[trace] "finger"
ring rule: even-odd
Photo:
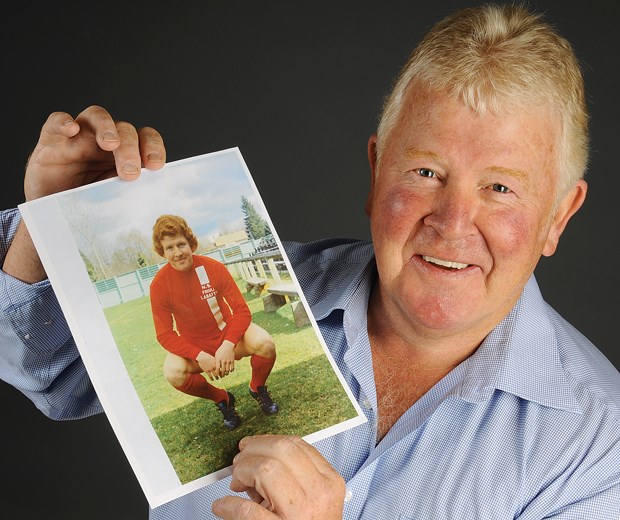
[[[212,503],[212,512],[217,516],[225,520],[241,519],[254,520],[274,520],[278,518],[277,516],[258,504],[250,500],[235,496],[228,496],[217,500]]]
[[[315,447],[299,437],[291,436],[290,439],[298,449],[302,451],[308,459],[310,459],[315,467],[321,474],[325,475],[340,476],[333,467]]]
[[[152,170],[157,170],[163,167],[166,161],[166,151],[163,139],[159,132],[152,128],[148,127],[145,127],[138,130],[139,145],[142,162],[145,168]]]
[[[237,492],[247,492],[251,497],[253,501],[259,503],[271,511],[275,511],[280,514],[291,509],[297,509],[307,502],[308,496],[299,479],[291,470],[286,463],[276,458],[247,456],[239,460],[236,456],[230,487],[231,490]],[[305,479],[309,482],[309,475],[304,475]],[[316,489],[310,481],[311,489]]]
[[[239,453],[235,458],[234,463],[240,463],[243,457],[258,457],[275,458],[289,463],[291,473],[302,479],[312,469],[324,477],[337,480],[341,477],[316,448],[297,436],[289,435],[257,435],[242,438],[239,444]]]
[[[117,134],[119,139],[119,145],[114,151],[117,172],[120,178],[124,180],[135,180],[140,176],[142,160],[140,154],[138,133],[134,126],[126,122],[121,121],[116,123]]]
[[[114,155],[116,171],[119,177],[125,180],[133,180],[139,177],[141,169],[141,160],[138,142],[138,134],[133,125],[125,122],[115,122],[107,110],[97,105],[92,105],[79,114],[76,120],[84,133],[88,129],[94,134],[98,146],[105,151],[112,151]]]
[[[240,451],[233,460],[233,471],[230,489],[237,492],[247,492],[255,502],[259,496],[265,500],[260,503],[283,518],[300,518],[300,512],[312,510],[317,518],[328,518],[322,514],[330,512],[329,518],[340,518],[338,510],[344,503],[344,497],[346,490],[344,480],[325,460],[318,451],[300,438],[295,436],[273,435],[262,435],[243,438],[239,445]]]
[[[80,126],[83,131],[90,130],[95,136],[97,144],[102,150],[109,151],[115,150],[120,144],[120,140],[115,122],[109,112],[102,107],[95,105],[91,105],[83,111],[77,116],[76,121]]]
[[[265,507],[266,506],[266,502],[264,498],[255,490],[252,488],[248,488],[250,489],[245,490],[246,494],[249,496],[252,501],[257,503]]]
[[[50,144],[60,138],[70,138],[76,135],[80,131],[80,126],[71,115],[65,112],[54,112],[48,116],[48,118],[42,127],[40,139],[40,143],[44,145]]]
[[[307,442],[303,441],[300,437],[292,435],[256,435],[242,438],[239,443],[239,448],[241,453],[245,452],[250,453],[255,456],[272,456],[276,455],[283,456],[287,456],[291,455],[293,451],[303,450],[302,454],[307,452],[303,449],[305,445],[310,446]]]

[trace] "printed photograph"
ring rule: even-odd
[[[25,204],[26,219],[45,253],[42,257],[66,313],[73,318],[76,338],[82,338],[81,351],[98,393],[109,397],[108,416],[118,418],[116,433],[124,443],[129,459],[139,466],[138,477],[145,471],[131,439],[151,438],[150,445],[159,444],[177,479],[178,486],[167,485],[157,504],[227,475],[240,438],[261,433],[296,434],[313,441],[364,421],[363,416],[351,396],[323,342],[269,216],[238,149],[234,148],[172,163],[159,172],[146,172],[134,183],[111,180]],[[137,411],[127,393],[126,377],[141,409]],[[135,427],[141,416],[149,423]],[[88,318],[78,316],[90,308]],[[53,236],[44,230],[53,226]]]

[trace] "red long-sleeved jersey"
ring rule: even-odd
[[[201,351],[214,354],[225,339],[235,344],[241,339],[251,322],[251,313],[233,278],[222,263],[208,257],[193,255],[193,266],[187,271],[178,271],[168,264],[159,270],[152,282],[150,288],[151,305],[155,329],[159,343],[168,351],[186,358],[195,359]]]

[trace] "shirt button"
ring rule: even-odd
[[[24,339],[29,340],[30,338],[30,333],[29,335],[28,333],[24,335]]]
[[[344,498],[344,502],[347,503],[351,500],[353,495],[352,491],[348,490],[347,491]]]
[[[372,404],[368,398],[365,398],[362,402],[362,406],[367,409],[369,410],[372,409]]]
[[[44,324],[45,325],[50,325],[54,322],[53,321],[52,319],[49,319],[45,321]]]

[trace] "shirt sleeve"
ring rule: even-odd
[[[58,302],[48,280],[29,285],[14,278],[0,270],[0,379],[13,386],[30,399],[41,412],[53,419],[59,420],[76,419],[99,413],[102,409],[89,378]],[[3,262],[20,220],[19,211],[13,210],[0,211],[0,261]]]
[[[150,299],[153,322],[156,334],[157,341],[168,351],[179,356],[189,359],[195,359],[203,351],[178,334],[174,328],[174,324],[171,306],[168,300],[169,292],[167,287],[167,283],[161,281],[156,278],[150,285]]]

